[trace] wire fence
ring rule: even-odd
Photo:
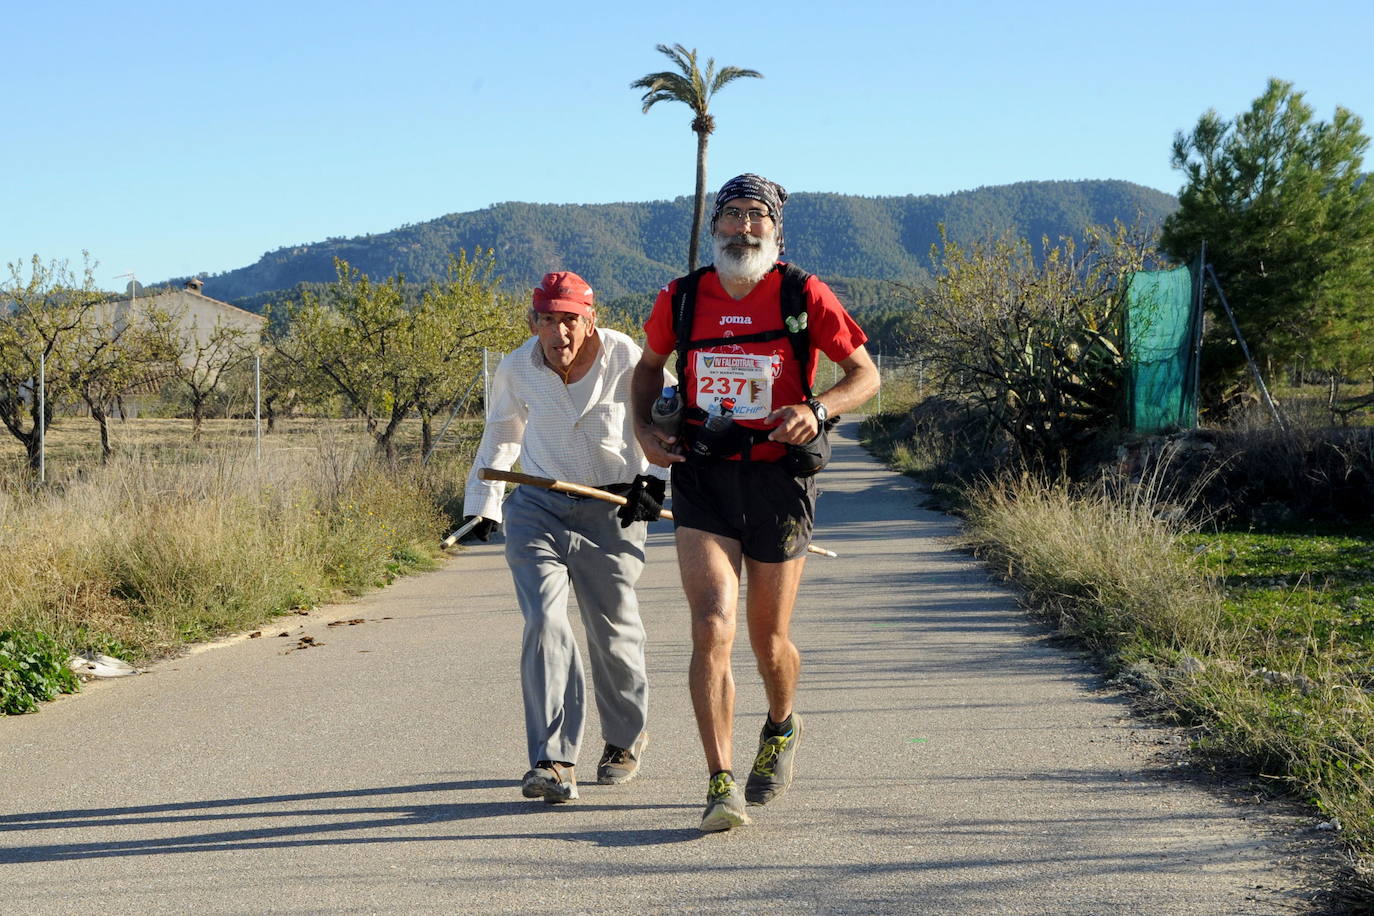
[[[878,393],[866,403],[851,413],[865,415],[906,410],[924,398],[929,390],[930,374],[924,359],[908,354],[891,355],[879,352],[872,355],[879,371],[881,383]],[[835,385],[843,376],[842,368],[822,355],[817,368],[815,390],[823,391]]]

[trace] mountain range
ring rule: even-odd
[[[255,264],[202,277],[206,295],[255,311],[301,286],[334,280],[336,256],[374,278],[401,274],[415,282],[442,276],[450,253],[494,248],[503,288],[523,295],[547,270],[572,269],[589,281],[603,304],[624,298],[641,300],[684,271],[692,200],[686,196],[667,201],[585,204],[500,203],[477,211],[455,213],[381,233],[284,247],[264,254]],[[869,197],[831,193],[793,193],[784,212],[785,258],[831,281],[851,309],[875,303],[887,281],[918,282],[927,276],[942,224],[953,241],[965,243],[1010,232],[1038,242],[1041,237],[1079,236],[1086,227],[1120,221],[1156,226],[1178,206],[1174,196],[1123,180],[1027,181],[948,194]]]

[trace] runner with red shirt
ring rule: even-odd
[[[661,291],[646,326],[647,342],[631,383],[636,436],[649,462],[670,468],[679,566],[692,620],[693,649],[688,682],[710,777],[702,831],[724,830],[749,823],[744,802],[762,806],[783,793],[791,783],[794,756],[802,734],[802,717],[792,711],[801,659],[788,631],[813,525],[816,489],[814,476],[794,476],[787,449],[816,441],[826,417],[860,406],[878,390],[879,374],[864,346],[866,336],[823,282],[810,276],[802,289],[806,319],[793,318],[808,334],[813,382],[816,351],[824,352],[844,373],[835,386],[808,399],[790,337],[785,333],[760,341],[756,336],[784,330],[782,213],[787,191],[762,177],[746,173],[727,182],[716,197],[711,226],[715,255],[713,267],[697,275],[689,341],[703,343],[686,351],[677,375],[690,420],[675,437],[653,427],[650,407],[664,385],[667,360],[679,345],[672,318],[676,295],[691,278],[680,278]],[[746,620],[751,643],[770,707],[743,794],[732,772],[734,691],[731,657],[742,568],[747,573]],[[733,399],[734,422],[746,431],[721,451],[704,458],[685,446],[696,437],[703,414],[725,398]]]
[[[694,350],[682,368],[685,374],[681,387],[686,404],[703,409],[727,396],[735,399],[734,419],[742,425],[756,429],[773,429],[778,422],[768,420],[774,405],[805,404],[799,369],[786,335],[771,340],[721,345]],[[768,272],[742,299],[736,300],[725,291],[718,271],[703,273],[698,286],[691,340],[740,337],[784,328],[779,304],[782,273],[775,269]],[[826,284],[813,276],[806,281],[807,326],[814,346],[838,364],[866,342],[866,337]],[[678,281],[660,291],[658,301],[645,326],[649,349],[659,353],[672,354],[676,343],[671,305]],[[750,459],[775,462],[786,450],[781,441],[765,441],[755,446]],[[759,362],[758,369],[767,372],[766,378],[759,379],[745,360],[723,361],[719,357],[747,356]],[[771,399],[764,402],[762,387],[771,386]],[[813,360],[810,381],[814,384],[815,364]],[[752,412],[745,402],[758,404]]]

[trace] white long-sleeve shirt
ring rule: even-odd
[[[631,482],[637,474],[667,475],[647,462],[634,435],[630,398],[631,378],[642,351],[627,335],[611,329],[597,328],[601,346],[595,364],[583,379],[569,387],[544,361],[537,337],[532,337],[500,361],[494,377],[487,421],[465,488],[464,513],[501,521],[504,481],[479,481],[477,474],[482,467],[509,471],[519,459],[524,473],[592,486]],[[585,386],[583,398],[575,398],[569,389]]]

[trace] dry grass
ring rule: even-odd
[[[1048,483],[1031,475],[1004,479],[970,490],[968,544],[1032,591],[1038,603],[1059,615],[1061,628],[1107,652],[1129,637],[1141,637],[1178,651],[1211,652],[1219,643],[1222,596],[1213,584],[1199,576],[1196,567],[1178,545],[1179,522],[1157,513],[1158,505],[1148,498],[1121,498],[1101,489],[1077,494],[1066,482]]]
[[[1295,385],[1283,380],[1276,380],[1270,384],[1270,391],[1288,423],[1320,427],[1344,426],[1365,427],[1374,426],[1374,405],[1358,406],[1374,394],[1374,385],[1369,382],[1343,384],[1338,388],[1336,402],[1332,404],[1330,387],[1325,384]]]
[[[175,652],[185,642],[248,628],[285,611],[386,583],[400,571],[429,564],[448,521],[441,507],[458,499],[467,461],[452,450],[421,470],[412,462],[394,471],[373,462],[368,442],[332,423],[318,423],[267,440],[260,461],[251,438],[243,439],[242,429],[213,431],[200,446],[188,448],[178,421],[137,421],[137,430],[111,464],[73,466],[86,443],[56,441],[51,464],[57,482],[37,489],[16,473],[0,491],[0,550],[7,558],[0,576],[0,628],[43,632],[71,650],[97,648],[138,661]]]

